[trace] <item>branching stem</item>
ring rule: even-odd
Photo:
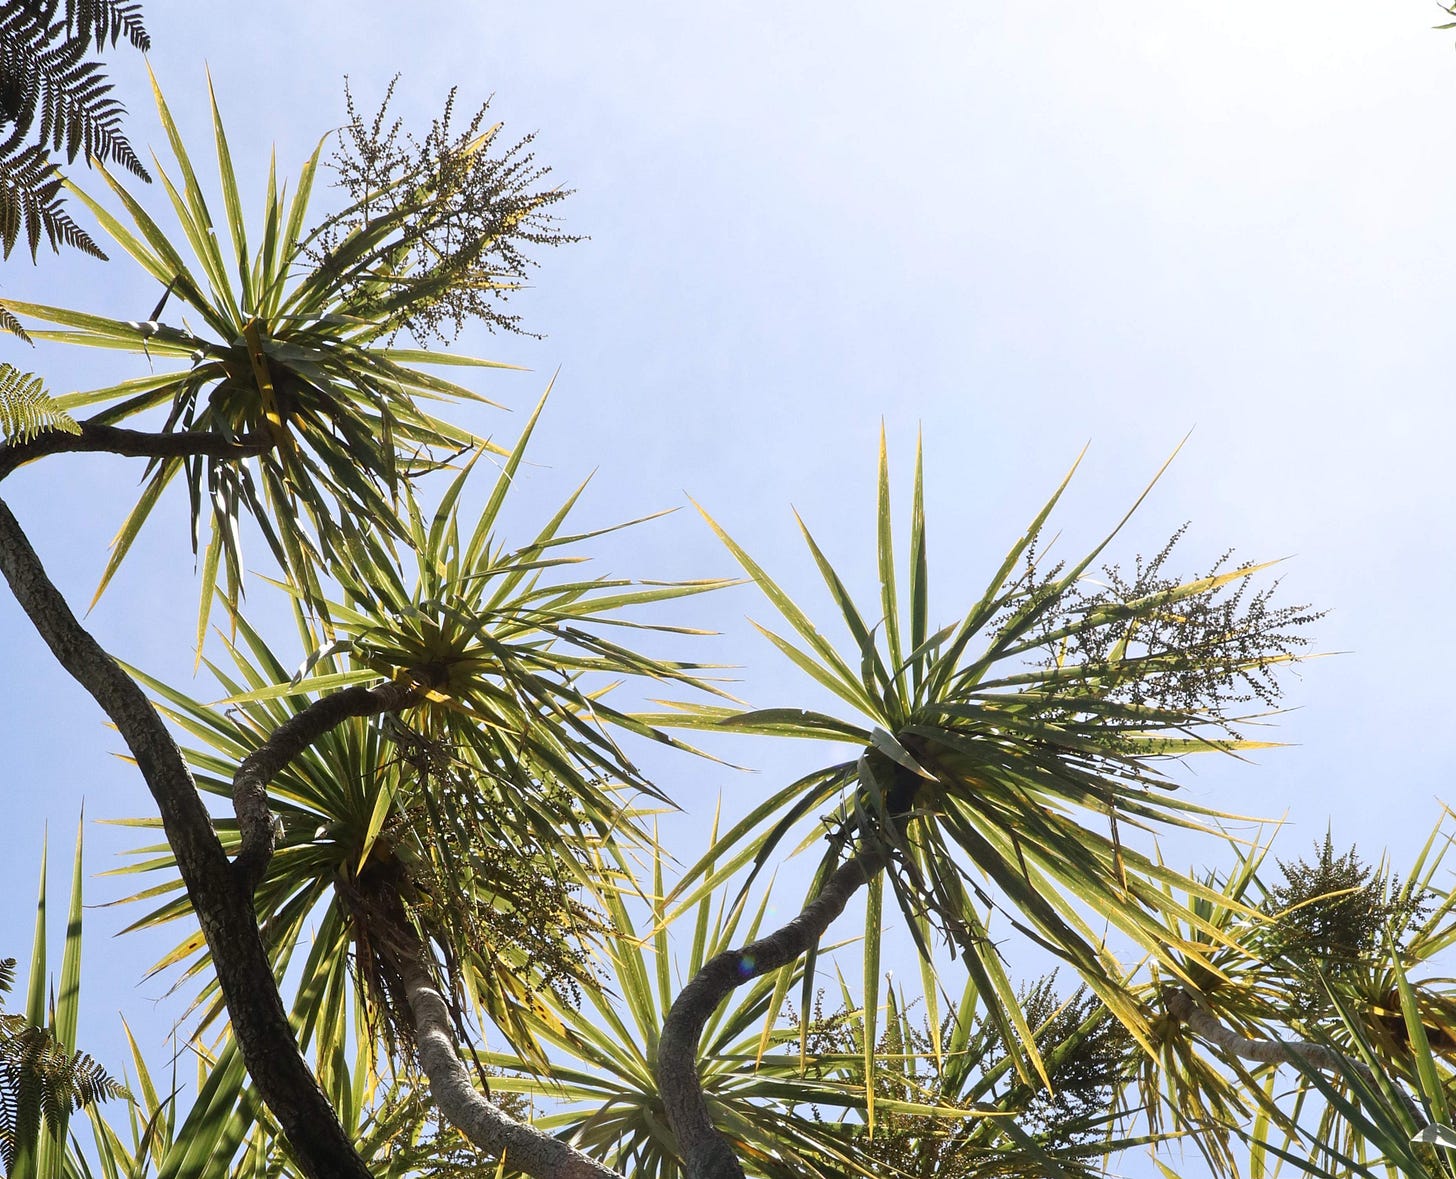
[[[217,433],[184,431],[157,433],[114,427],[90,420],[81,422],[79,435],[52,429],[23,442],[15,441],[0,444],[0,480],[20,466],[50,454],[80,452],[105,452],[128,457],[175,458],[199,456],[223,459],[241,459],[263,454],[277,445],[271,436],[249,434],[233,440]]]
[[[829,925],[840,915],[851,896],[886,866],[883,853],[867,849],[844,863],[831,874],[816,897],[788,924],[743,948],[722,952],[706,963],[678,995],[665,1020],[658,1048],[657,1079],[669,1122],[684,1157],[686,1179],[745,1179],[743,1170],[727,1138],[712,1125],[696,1064],[700,1041],[706,1021],[736,987],[789,964],[819,944]]]
[[[430,1083],[431,1093],[437,1106],[473,1145],[491,1154],[504,1157],[509,1167],[539,1179],[624,1179],[621,1175],[558,1139],[511,1118],[476,1090],[454,1044],[449,1007],[423,963],[424,946],[416,944],[411,952],[400,953],[395,964],[401,973],[412,1014],[419,1062]]]
[[[241,836],[241,845],[232,867],[241,888],[251,897],[261,880],[274,851],[274,832],[266,788],[274,777],[313,742],[347,718],[400,711],[419,701],[423,690],[413,682],[397,680],[374,686],[355,685],[322,697],[285,721],[239,765],[233,779],[233,801]]]
[[[1199,1005],[1189,992],[1181,988],[1166,987],[1162,995],[1165,1009],[1199,1036],[1232,1055],[1263,1064],[1300,1064],[1336,1074],[1355,1072],[1379,1092],[1389,1088],[1395,1093],[1413,1120],[1417,1131],[1430,1123],[1409,1095],[1394,1084],[1385,1085],[1366,1064],[1327,1045],[1298,1040],[1258,1039],[1247,1037],[1225,1026]]]

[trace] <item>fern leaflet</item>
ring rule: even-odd
[[[0,440],[24,442],[38,434],[54,430],[78,435],[82,430],[74,419],[57,405],[45,390],[41,379],[5,363],[0,363]]]

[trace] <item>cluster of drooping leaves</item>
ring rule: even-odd
[[[357,978],[386,1020],[384,1039],[411,1043],[413,1020],[386,942],[402,933],[399,922],[410,919],[426,933],[442,957],[442,989],[462,1019],[469,1013],[482,971],[510,975],[565,1006],[579,1005],[582,986],[599,982],[599,970],[591,951],[610,925],[583,894],[581,881],[591,875],[585,847],[568,842],[545,843],[532,829],[537,815],[555,809],[563,829],[581,821],[570,793],[543,774],[531,811],[520,806],[516,783],[464,759],[456,746],[418,731],[391,717],[380,723],[389,736],[381,760],[395,763],[390,812],[362,869],[336,877],[335,888],[350,920]]]

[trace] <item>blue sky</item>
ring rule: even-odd
[[[145,6],[155,69],[190,143],[207,145],[205,63],[210,67],[239,167],[260,192],[270,144],[287,174],[343,116],[343,75],[367,107],[399,72],[398,111],[419,125],[455,83],[466,106],[489,96],[508,133],[539,132],[533,149],[575,193],[561,208],[566,227],[591,239],[549,254],[515,307],[544,340],[467,333],[456,347],[533,369],[486,380],[481,391],[518,411],[471,419],[477,430],[510,436],[554,370],[561,370],[528,483],[544,508],[596,469],[587,515],[598,523],[683,504],[689,492],[775,573],[818,605],[789,505],[868,591],[871,583],[874,453],[882,419],[906,489],[917,428],[925,433],[932,572],[942,616],[961,609],[1085,444],[1091,447],[1061,517],[1071,546],[1096,540],[1191,430],[1119,555],[1152,550],[1189,519],[1188,565],[1197,568],[1232,544],[1244,558],[1284,557],[1287,594],[1331,610],[1315,637],[1331,653],[1291,679],[1278,737],[1293,744],[1250,765],[1199,763],[1186,788],[1208,806],[1290,819],[1280,847],[1296,856],[1324,833],[1400,863],[1430,832],[1454,769],[1444,675],[1452,663],[1452,403],[1456,53],[1434,3],[1024,4],[445,4],[323,3],[220,7],[153,0]],[[147,801],[95,709],[55,670],[9,600],[0,602],[0,657],[12,670],[0,725],[12,787],[4,887],[17,901],[0,919],[0,952],[24,956],[42,824],[69,835],[83,796],[90,816],[146,814]],[[135,462],[66,455],[17,475],[4,492],[74,601],[85,604],[140,471]],[[150,530],[91,621],[109,649],[178,683],[190,677],[194,589],[179,510]],[[37,270],[15,256],[0,272],[0,294],[142,319],[159,294],[129,263],[45,258]],[[730,559],[689,511],[602,545],[602,570],[650,578],[730,574]],[[742,590],[701,606],[719,661],[743,665],[741,693],[757,704],[803,703],[804,688],[742,619],[767,612]],[[164,987],[133,982],[157,947],[102,940],[125,916],[112,909],[90,915],[95,1052],[117,1043],[108,1011],[148,1009]],[[720,790],[747,801],[816,752],[737,748],[734,755],[763,769],[752,779],[679,761],[662,763],[663,784],[700,822]],[[56,392],[112,382],[142,362],[0,343],[0,356],[43,372]],[[110,61],[137,145],[159,142],[139,58],[118,52]],[[1172,858],[1215,866],[1220,849],[1179,842]],[[129,838],[94,830],[96,869]],[[115,880],[91,883],[91,901],[118,896]]]

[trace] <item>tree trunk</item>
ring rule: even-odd
[[[207,941],[238,1045],[259,1094],[279,1123],[303,1171],[312,1179],[368,1179],[369,1173],[298,1049],[259,931],[251,893],[240,888],[178,747],[144,692],[82,627],[48,576],[15,517],[0,500],[0,567],[15,597],[62,667],[94,698],[121,734],[156,802],[193,909]]]
[[[830,924],[839,916],[851,896],[885,867],[884,853],[871,849],[851,858],[832,873],[818,895],[784,927],[738,950],[725,951],[710,960],[680,992],[667,1015],[659,1042],[656,1076],[671,1127],[684,1157],[686,1179],[744,1179],[744,1172],[728,1139],[713,1126],[696,1067],[700,1041],[705,1022],[737,986],[789,964],[818,944]]]
[[[398,965],[412,1013],[419,1062],[428,1079],[435,1104],[472,1144],[491,1154],[503,1157],[507,1165],[539,1179],[624,1179],[618,1173],[550,1135],[509,1117],[477,1091],[455,1048],[449,1008],[423,963],[424,946],[417,943],[411,952],[400,952]]]

